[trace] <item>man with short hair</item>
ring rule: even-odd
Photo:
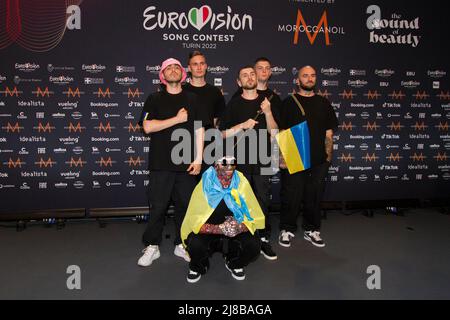
[[[280,119],[280,130],[290,128],[306,120],[309,129],[310,143],[310,159],[311,165],[309,169],[291,174],[285,169],[281,169],[281,204],[279,245],[290,248],[292,238],[297,229],[297,220],[302,202],[304,202],[303,211],[303,219],[304,239],[310,242],[317,247],[324,247],[325,243],[320,235],[321,219],[320,205],[325,185],[325,178],[332,160],[333,140],[333,132],[338,128],[338,121],[333,108],[328,100],[320,95],[316,95],[314,91],[316,83],[316,71],[310,66],[304,66],[299,71],[297,82],[299,86],[299,92],[285,99],[283,103]]]
[[[199,110],[203,118],[207,119],[207,123],[204,124],[205,130],[216,128],[217,123],[219,118],[225,109],[225,100],[220,89],[208,83],[207,83],[205,79],[208,66],[207,65],[205,55],[199,51],[194,51],[189,54],[188,65],[188,69],[191,75],[190,82],[184,85],[182,89],[193,93],[197,95]],[[208,166],[213,164],[212,159],[216,159],[217,154],[204,154],[204,161],[202,169],[202,172],[208,168]],[[205,141],[205,148],[214,141]],[[201,174],[197,176],[201,179]]]
[[[269,171],[271,165],[270,161],[271,145],[271,131],[279,128],[273,115],[276,111],[267,97],[257,93],[257,85],[256,72],[253,66],[245,66],[240,69],[238,74],[237,83],[242,89],[242,94],[232,99],[228,104],[220,123],[219,129],[223,132],[224,138],[233,138],[235,149],[240,150],[244,150],[245,154],[234,155],[237,159],[237,169],[243,173],[250,183],[266,218],[266,222],[265,229],[259,232],[262,241],[261,252],[266,259],[273,260],[277,260],[277,255],[272,249],[269,241],[270,233],[270,226],[268,219],[270,200],[270,175],[262,170]],[[236,134],[242,134],[244,130],[249,130],[246,134],[256,133],[257,141],[253,141],[251,145],[247,138],[240,137],[237,139]],[[269,159],[269,163],[262,163],[260,153],[262,153],[261,145],[265,143],[268,154],[264,154]],[[257,156],[256,163],[251,163],[251,157]],[[226,155],[236,151],[226,150]],[[256,154],[250,152],[251,148],[255,150]]]
[[[204,127],[194,128],[194,121],[200,121],[205,122],[198,110],[196,96],[189,92],[182,90],[181,84],[186,78],[186,72],[178,60],[170,58],[162,63],[159,75],[161,82],[167,89],[152,94],[146,99],[141,118],[144,132],[151,135],[149,162],[150,177],[149,190],[149,199],[150,213],[147,227],[143,236],[143,241],[146,247],[142,255],[137,264],[141,266],[148,266],[160,256],[159,246],[161,242],[165,215],[170,201],[174,201],[175,243],[174,254],[188,261],[191,260],[181,244],[180,229],[189,201],[190,196],[196,184],[195,176],[200,173],[202,160]],[[177,161],[181,159],[172,159],[172,150],[180,142],[172,141],[172,135],[176,130],[183,130],[190,134],[189,150],[182,150],[188,153],[189,161]]]

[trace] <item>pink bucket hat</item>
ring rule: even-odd
[[[167,83],[163,76],[163,71],[170,65],[174,64],[179,65],[182,71],[182,77],[181,82],[184,82],[187,76],[185,69],[183,67],[179,61],[173,58],[170,58],[163,61],[159,74],[159,78],[162,84],[163,83],[165,86]]]

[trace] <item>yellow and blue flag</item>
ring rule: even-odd
[[[265,226],[265,217],[259,204],[248,181],[242,173],[238,171],[234,171],[231,183],[228,189],[223,189],[217,177],[214,167],[211,167],[203,173],[202,178],[192,193],[187,211],[181,227],[181,237],[183,244],[191,232],[197,234],[203,225],[207,221],[223,198],[228,208],[232,211],[235,219],[239,222],[245,224],[248,229],[253,235],[257,229],[263,229]]]
[[[311,168],[310,151],[310,138],[308,126],[306,120],[296,125],[277,134],[276,139],[284,159],[289,172],[291,174]]]

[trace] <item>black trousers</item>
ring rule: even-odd
[[[197,234],[191,233],[186,240],[186,248],[190,256],[191,260],[189,264],[190,269],[204,275],[209,268],[209,258],[216,252],[222,252],[224,257],[228,263],[228,266],[232,269],[238,269],[246,266],[257,259],[260,254],[261,242],[259,236],[253,235],[249,232],[244,232],[232,238],[223,235]]]
[[[145,231],[143,235],[143,241],[146,246],[151,245],[159,245],[161,242],[165,216],[171,199],[174,204],[175,238],[173,244],[177,245],[181,243],[180,232],[181,227],[189,202],[192,193],[196,184],[196,177],[185,172],[159,171],[151,171],[149,185],[149,203],[150,211],[148,223]]]
[[[245,178],[246,177],[250,184],[256,197],[265,217],[265,229],[259,231],[259,236],[268,239],[270,238],[271,228],[269,217],[270,196],[271,192],[270,187],[271,187],[270,182],[270,175],[262,175],[248,174],[244,173]]]
[[[292,232],[297,231],[297,219],[303,202],[303,221],[302,226],[304,230],[311,231],[319,231],[321,226],[321,217],[320,206],[324,191],[325,185],[325,180],[330,163],[326,162],[321,165],[315,166],[307,170],[290,175],[287,169],[281,169],[281,193],[280,230],[284,230]]]

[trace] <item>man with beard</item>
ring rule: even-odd
[[[272,249],[269,241],[270,235],[270,225],[267,218],[269,213],[270,195],[270,176],[271,138],[272,130],[279,129],[273,114],[273,107],[268,99],[263,95],[257,93],[257,83],[255,70],[252,65],[241,68],[238,74],[237,83],[242,89],[242,94],[232,99],[228,104],[220,123],[219,128],[222,131],[224,138],[233,138],[234,150],[225,150],[226,154],[237,151],[237,169],[243,173],[250,183],[266,218],[266,228],[259,232],[262,241],[261,252],[268,260],[277,260],[277,255]],[[252,138],[247,139],[248,136],[257,138],[255,141],[248,141]],[[263,157],[267,158],[267,163],[262,163]],[[262,144],[266,146],[265,153],[262,148]],[[243,138],[243,130],[248,130]],[[226,141],[225,145],[230,146]]]
[[[196,94],[198,99],[199,111],[208,122],[204,124],[205,130],[216,127],[218,119],[225,109],[225,100],[220,90],[216,87],[206,82],[205,78],[208,66],[207,65],[205,56],[199,51],[194,51],[189,54],[188,65],[188,69],[191,75],[191,81],[183,86],[183,89]],[[202,172],[210,165],[214,163],[212,159],[215,159],[215,154],[204,154],[204,160]],[[212,142],[205,142],[205,149],[210,143]],[[201,174],[197,176],[201,179]]]
[[[200,174],[202,159],[204,127],[194,128],[194,121],[204,121],[198,111],[196,95],[182,90],[181,82],[186,79],[186,72],[178,60],[170,58],[162,63],[159,75],[161,82],[167,89],[152,94],[146,99],[141,118],[144,132],[151,135],[149,162],[150,177],[149,196],[150,214],[148,224],[143,236],[143,241],[146,247],[143,251],[143,255],[138,261],[139,266],[149,266],[152,262],[160,257],[159,244],[161,243],[165,215],[170,201],[174,201],[175,243],[174,254],[189,262],[190,258],[181,243],[180,232],[181,225],[188,205],[191,194],[196,184],[195,175]],[[183,153],[183,159],[172,159],[172,149],[180,143],[171,139],[175,130],[183,130],[190,135],[188,145],[187,155]]]
[[[281,106],[282,102],[279,95],[269,88],[268,89],[268,84],[269,80],[272,76],[271,63],[269,59],[265,57],[260,57],[255,60],[254,68],[256,72],[257,86],[257,93],[266,97],[271,103],[275,118],[277,120],[279,110]],[[232,97],[232,99],[239,97],[242,93],[242,89],[240,86],[239,88]]]
[[[209,268],[209,257],[216,251],[222,252],[225,260],[225,265],[235,280],[245,280],[245,274],[244,267],[258,258],[260,250],[260,239],[256,236],[255,231],[264,228],[264,216],[248,181],[241,173],[235,170],[236,166],[234,157],[224,157],[216,161],[215,165],[206,170],[192,195],[186,215],[181,228],[181,237],[191,258],[187,279],[188,283],[196,283]]]
[[[310,136],[310,145],[311,167],[306,170],[291,174],[285,169],[281,169],[281,204],[279,245],[290,248],[292,238],[297,229],[297,220],[302,202],[303,200],[303,219],[304,239],[319,247],[324,247],[325,243],[320,235],[321,219],[320,206],[325,184],[325,178],[332,160],[333,140],[333,132],[339,125],[333,108],[328,100],[320,95],[316,95],[314,91],[316,83],[316,72],[311,66],[304,66],[299,70],[297,82],[300,88],[299,92],[285,99],[282,105],[279,125],[281,130],[290,128],[306,120],[308,125]]]

